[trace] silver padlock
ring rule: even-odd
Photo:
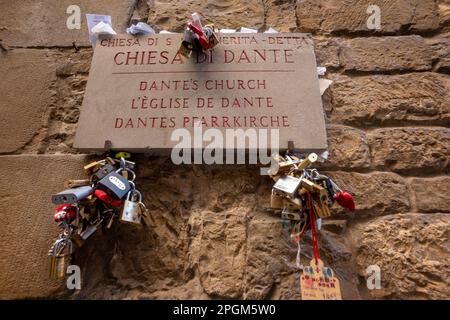
[[[133,188],[128,194],[124,204],[121,216],[121,221],[127,223],[131,223],[140,225],[141,223],[142,210],[141,206],[142,200],[142,196],[140,192]],[[137,201],[131,198],[136,195],[137,197]]]

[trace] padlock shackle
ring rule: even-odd
[[[136,189],[135,188],[134,182],[133,185],[132,189],[128,192],[126,200],[129,201],[131,201],[131,195],[133,195],[137,194],[138,198],[138,201],[135,202],[142,202],[142,196],[141,192]]]
[[[134,171],[128,168],[124,167],[121,167],[114,172],[119,173],[122,171],[126,171],[132,174],[132,180],[128,179],[130,183],[135,181],[134,180],[136,179],[136,175]]]

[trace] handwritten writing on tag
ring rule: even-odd
[[[319,259],[317,265],[314,258],[310,263],[310,266],[305,267],[300,277],[300,287],[301,295],[303,300],[342,300],[339,279],[335,277],[332,269],[324,266],[323,262]]]

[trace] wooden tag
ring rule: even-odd
[[[303,300],[342,300],[339,279],[335,277],[332,269],[324,266],[323,262],[319,259],[317,265],[316,264],[315,259],[311,259],[310,266],[306,266],[300,276],[300,283],[301,295]]]

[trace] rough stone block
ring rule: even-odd
[[[411,183],[411,187],[415,195],[415,199],[418,211],[421,212],[445,212],[450,213],[450,199],[449,195],[450,185],[450,177],[446,176],[445,177],[427,178],[418,178],[412,179]]]
[[[194,0],[189,2],[188,7],[186,2],[181,0],[155,0],[154,6],[150,7],[149,22],[154,27],[159,30],[163,29],[174,32],[183,32],[187,22],[191,20],[191,13],[195,12],[199,13],[203,24],[214,23],[216,28],[228,28],[237,29],[243,26],[258,29],[262,27],[264,23],[264,6],[262,1],[253,0],[247,1],[224,1],[216,0],[206,1]]]
[[[425,70],[431,70],[432,64],[432,56],[429,48],[421,36],[413,35],[415,36],[385,37],[377,37],[357,38],[344,41],[341,45],[340,57],[340,61],[345,71],[372,72],[383,72],[395,70],[403,71],[408,70],[422,71]]]
[[[381,273],[381,288],[376,290],[368,290],[368,298],[395,299],[447,299],[449,294],[450,260],[448,233],[448,227],[450,223],[450,214],[427,214],[407,213],[409,214],[391,215],[365,222],[359,226],[355,226],[354,231],[357,235],[354,239],[355,251],[355,259],[361,277],[367,277],[366,268],[371,265],[379,266]]]
[[[333,77],[334,81],[328,91],[331,96],[331,110],[327,113],[331,123],[341,123],[359,127],[388,125],[421,124],[450,125],[450,78],[444,75],[425,72],[427,73],[413,73],[402,75],[382,75],[352,78],[345,76]]]
[[[367,134],[372,157],[372,165],[376,168],[389,169],[396,172],[403,173],[415,173],[447,172],[450,166],[450,150],[448,147],[450,144],[450,128],[443,128],[406,127],[402,128],[383,128],[372,131]]]
[[[15,49],[0,54],[0,73],[2,77],[0,84],[0,91],[2,95],[0,102],[0,109],[1,113],[0,122],[1,129],[0,134],[0,152],[6,153],[15,151],[22,148],[34,138],[48,123],[49,112],[52,101],[52,93],[50,90],[51,83],[55,81],[55,71],[48,60],[48,52],[44,50]]]
[[[65,179],[76,178],[84,178],[83,166],[86,160],[84,155],[71,156],[65,155],[52,156],[42,155],[22,155],[18,156],[0,156],[0,169],[2,173],[0,180],[0,196],[2,200],[0,204],[0,236],[3,240],[0,246],[1,257],[0,262],[0,299],[15,299],[47,297],[60,287],[65,284],[64,280],[49,280],[49,260],[47,253],[53,241],[60,231],[52,217],[55,207],[51,201],[51,195],[64,189],[63,183]]]
[[[410,208],[410,202],[406,185],[404,179],[396,174],[384,172],[376,172],[368,174],[363,174],[350,172],[337,171],[333,172],[328,172],[328,174],[342,190],[350,193],[353,197],[356,205],[356,209],[354,213],[354,218],[362,218],[368,216],[378,216],[388,214],[403,212],[408,212]],[[332,208],[336,213],[351,216],[350,212],[342,208],[337,203]]]
[[[321,168],[331,168],[335,169],[340,168],[366,168],[370,167],[370,154],[366,136],[364,131],[349,127],[340,125],[327,125],[328,147],[329,155],[327,161],[320,165]]]
[[[35,46],[72,46],[72,42],[76,42],[77,45],[89,45],[87,24],[86,19],[86,13],[111,15],[114,30],[119,33],[124,33],[129,17],[129,10],[133,0],[80,0],[76,1],[68,0],[26,0],[22,1],[0,1],[0,10],[2,13],[2,20],[0,23],[0,37],[6,45],[26,47]],[[67,14],[67,8],[71,5],[78,5],[81,12],[81,22],[80,29],[68,29],[66,23],[71,13]]]
[[[396,32],[423,32],[437,29],[439,26],[439,20],[436,2],[432,0],[350,0],[297,0],[297,15],[301,32],[328,33],[377,33],[390,34]],[[376,5],[380,8],[381,20],[381,30],[370,30],[367,26],[367,22],[373,11],[367,13],[369,5]]]

